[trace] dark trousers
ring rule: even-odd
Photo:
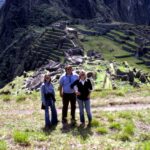
[[[74,93],[69,94],[67,93],[63,93],[63,101],[62,116],[62,122],[65,123],[67,122],[67,116],[69,101],[71,105],[71,116],[72,118],[70,119],[75,120],[75,116],[76,102],[76,97]]]

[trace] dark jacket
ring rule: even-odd
[[[91,89],[92,91],[92,85],[90,80],[88,79],[86,79],[84,85],[81,83],[79,79],[75,81],[75,82],[71,84],[71,88],[74,88],[72,87],[77,86],[78,90],[79,93],[80,91],[80,95],[76,97],[79,99],[82,100],[88,100],[88,94],[89,96]]]

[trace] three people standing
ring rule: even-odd
[[[90,102],[90,94],[92,89],[92,85],[89,79],[87,79],[85,71],[81,71],[79,74],[79,76],[75,73],[73,71],[72,66],[69,65],[65,67],[65,73],[60,77],[59,84],[59,91],[60,95],[62,98],[62,105],[63,103],[62,112],[62,122],[65,126],[68,122],[67,116],[68,112],[68,107],[70,102],[71,108],[71,121],[72,125],[74,125],[76,120],[75,120],[76,100],[77,99],[79,106],[80,121],[82,126],[86,125],[85,124],[84,109],[84,107],[87,113],[89,123],[88,124],[89,126],[92,120],[92,116]],[[45,126],[47,127],[57,124],[58,120],[57,117],[57,113],[55,105],[55,95],[54,88],[51,82],[51,78],[50,75],[45,75],[44,80],[44,82],[41,87],[41,93],[43,106],[45,106]],[[51,118],[49,115],[49,106],[51,110]]]

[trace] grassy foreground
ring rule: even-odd
[[[98,106],[109,105],[108,101],[108,97],[94,98],[94,94],[93,92],[91,104],[92,103],[93,120],[91,128],[86,126],[83,128],[79,126],[79,114],[77,108],[77,124],[74,128],[69,124],[67,129],[63,129],[61,123],[47,131],[44,130],[44,112],[40,108],[41,103],[39,93],[33,92],[33,94],[26,95],[20,100],[16,97],[11,96],[7,102],[1,95],[0,101],[1,105],[0,106],[0,150],[11,149],[20,150],[49,149],[51,150],[56,149],[60,150],[81,149],[86,149],[115,150],[121,149],[126,150],[134,149],[139,150],[150,150],[150,111],[149,109],[137,111],[138,110],[126,111],[112,111],[100,111]],[[117,105],[120,99],[120,104],[127,103],[127,98],[127,97],[131,97],[128,101],[131,102],[132,97],[140,96],[137,91],[135,94],[129,94],[125,96],[117,96],[112,95],[111,98],[112,98],[111,102],[115,102],[113,103]],[[57,103],[56,103],[58,112],[59,120],[61,120],[61,106],[62,108],[61,100],[57,98]],[[148,94],[145,94],[142,99],[143,101],[147,99],[146,103],[150,103]],[[110,95],[109,100],[110,101]]]

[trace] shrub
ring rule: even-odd
[[[28,133],[20,131],[14,131],[13,136],[15,142],[20,144],[23,145],[27,145],[25,146],[30,145],[29,137]]]

